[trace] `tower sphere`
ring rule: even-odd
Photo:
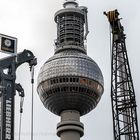
[[[56,54],[47,61],[46,62],[41,69],[38,78],[38,92],[42,102],[43,102],[44,106],[52,112],[58,115],[60,115],[61,112],[65,110],[76,110],[80,112],[80,115],[83,115],[95,108],[100,99],[103,92],[103,79],[102,74],[99,68],[95,62],[89,57],[86,55],[75,50],[66,50]]]
[[[45,63],[42,67],[38,76],[38,83],[37,90],[41,100],[45,107],[49,110],[55,114],[60,115],[63,111],[68,110],[75,110],[79,112],[81,116],[89,112],[96,107],[103,93],[104,87],[103,89],[104,84],[103,77],[100,69],[96,63],[91,58],[87,56],[85,47],[84,46],[84,33],[87,35],[84,31],[85,29],[87,30],[87,7],[79,7],[75,0],[67,0],[64,4],[64,9],[59,10],[55,15],[55,21],[57,24],[57,38],[55,43],[56,47],[54,56],[53,56],[48,60]]]

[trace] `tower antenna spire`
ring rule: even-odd
[[[65,9],[66,8],[78,7],[78,3],[77,0],[65,0],[63,5]]]

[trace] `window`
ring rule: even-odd
[[[72,91],[77,92],[78,91],[78,87],[74,87],[73,86]]]
[[[75,91],[78,91],[78,87],[75,87]]]
[[[60,78],[60,83],[62,83],[62,78]]]
[[[89,81],[89,85],[93,84],[91,83],[93,82]]]
[[[76,82],[79,82],[79,78],[76,78]]]
[[[52,89],[53,93],[55,93],[57,91],[54,89]]]
[[[63,80],[64,83],[66,81],[64,77]]]
[[[72,92],[72,87],[70,87],[70,92]]]
[[[82,91],[80,86],[79,88],[79,92],[81,92]]]
[[[67,90],[67,87],[64,87],[64,92],[68,91]]]
[[[60,92],[60,88],[57,88],[58,92]]]
[[[56,82],[54,78],[53,80],[53,84],[57,83]]]
[[[81,92],[84,92],[84,88],[81,88]]]
[[[67,83],[69,81],[67,77],[66,80]]]
[[[63,86],[61,89],[62,93],[64,90]]]
[[[87,80],[83,78],[80,78],[80,83],[85,85],[86,83],[87,85]]]

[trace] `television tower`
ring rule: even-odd
[[[87,56],[87,52],[84,43],[86,39],[88,32],[87,8],[82,6],[78,6],[78,3],[74,0],[66,0],[63,5],[64,8],[56,12],[54,19],[57,25],[57,38],[55,42],[56,47],[54,56],[53,56],[48,60],[46,62],[41,69],[38,78],[38,85],[37,90],[41,100],[45,107],[53,113],[61,117],[61,121],[57,125],[57,135],[63,140],[80,140],[84,133],[84,125],[80,121],[80,116],[87,114],[89,112],[96,107],[103,93],[104,87],[103,77],[100,69],[96,63],[91,58]]]

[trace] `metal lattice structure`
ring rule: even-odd
[[[112,55],[111,74],[111,91],[112,111],[113,115],[114,135],[114,140],[139,140],[138,124],[137,119],[137,112],[136,107],[137,107],[135,98],[135,94],[129,63],[126,48],[125,39],[125,35],[123,31],[123,27],[120,22],[120,20],[118,17],[119,14],[116,9],[115,11],[110,11],[107,13],[105,13],[107,16],[111,26],[112,30]]]

